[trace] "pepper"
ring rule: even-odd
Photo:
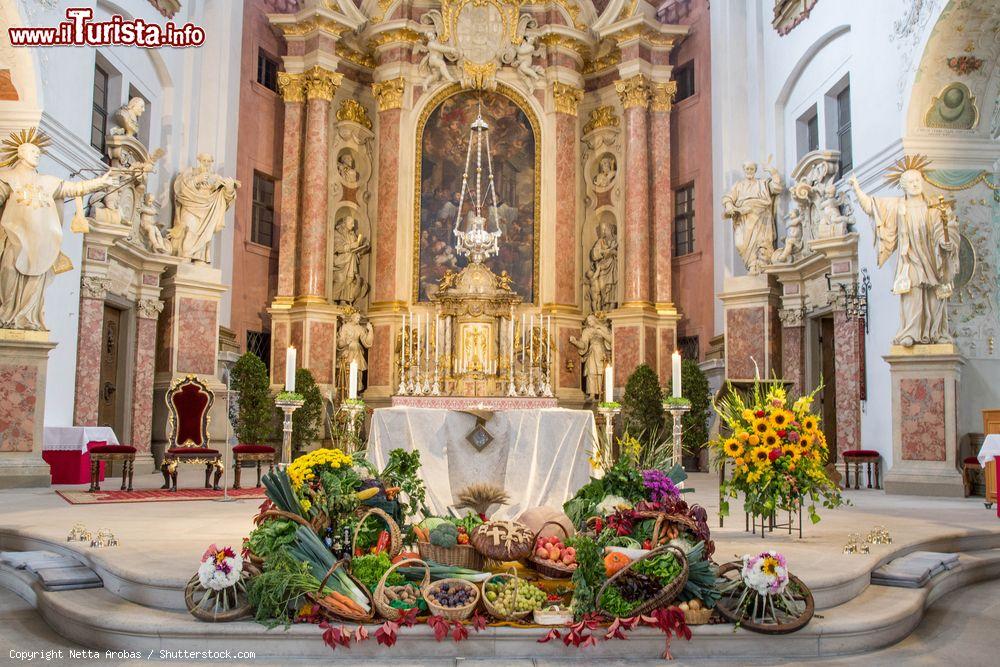
[[[379,535],[376,544],[374,548],[374,553],[380,553],[387,550],[389,546],[390,542],[390,536],[387,530],[382,530]]]

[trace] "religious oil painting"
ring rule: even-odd
[[[486,260],[485,264],[498,276],[504,270],[512,277],[512,289],[528,303],[534,300],[534,264],[536,236],[536,140],[529,117],[513,100],[498,92],[463,91],[447,98],[430,113],[421,137],[418,259],[416,268],[419,288],[419,300],[426,300],[435,293],[440,280],[447,270],[460,271],[467,263],[467,257],[457,257],[453,230],[458,216],[463,174],[469,146],[470,127],[479,109],[489,126],[489,143],[496,194],[497,216],[502,235],[499,241],[499,254]],[[462,206],[462,230],[471,207],[468,191]],[[470,190],[475,193],[475,149],[469,173]],[[488,169],[485,162],[482,166],[482,192],[486,191]],[[493,231],[494,217],[488,214],[488,230]],[[492,200],[483,203],[492,207]]]

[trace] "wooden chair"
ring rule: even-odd
[[[844,470],[844,489],[850,488],[850,465],[854,465],[854,489],[860,489],[861,466],[866,465],[868,480],[867,488],[880,489],[880,453],[874,450],[849,450],[843,452]],[[874,470],[874,488],[872,482]]]
[[[275,448],[268,445],[239,444],[233,447],[234,469],[234,478],[233,489],[240,489],[241,470],[243,462],[256,462],[257,481],[256,487],[261,487],[262,463],[266,461],[269,465],[269,470],[273,470],[274,466],[277,461],[278,452]]]
[[[205,488],[220,490],[219,483],[224,467],[222,452],[209,447],[210,443],[209,429],[211,408],[214,402],[214,395],[203,382],[193,375],[176,379],[164,397],[168,408],[167,447],[161,469],[164,479],[163,488],[177,492],[177,467],[180,463],[206,466],[205,473]],[[210,484],[213,469],[215,477]]]
[[[128,445],[111,445],[106,442],[93,442],[88,448],[90,459],[90,471],[91,479],[89,492],[100,491],[100,464],[104,462],[110,464],[116,462],[122,462],[122,480],[120,490],[133,491],[134,464],[136,453],[136,448]]]

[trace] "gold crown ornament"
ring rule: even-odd
[[[929,167],[931,163],[930,159],[926,155],[917,154],[915,155],[906,155],[902,158],[896,161],[892,166],[887,169],[885,176],[886,181],[897,186],[903,174],[908,171],[916,171],[920,173],[922,177],[926,178],[925,172]]]
[[[0,143],[0,167],[7,167],[12,165],[18,158],[17,154],[21,145],[28,143],[33,144],[41,150],[47,147],[50,143],[50,138],[35,127],[31,127],[17,131],[11,132],[7,138]]]

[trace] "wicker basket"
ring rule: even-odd
[[[448,578],[433,583],[422,589],[422,595],[427,604],[431,614],[441,616],[450,621],[464,620],[473,613],[481,597],[479,587],[472,583],[462,579]],[[445,583],[450,584],[458,584],[469,588],[474,593],[471,601],[464,606],[452,608],[439,605],[429,594],[441,587]]]
[[[485,593],[486,584],[499,579],[510,580],[514,580],[514,588],[515,606],[519,590],[521,580],[515,568],[510,568],[508,572],[496,574],[483,582],[483,604],[486,610],[496,619],[502,621],[508,621],[521,620],[533,612],[530,610],[519,612],[515,611],[507,615],[501,614],[496,607],[487,597]]]
[[[368,511],[361,512],[354,533],[351,546],[351,553],[355,555],[357,546],[357,538],[360,532],[357,528],[372,516],[380,517],[385,524],[390,536],[390,544],[386,551],[391,560],[402,551],[403,545],[402,535],[398,525],[391,516],[381,509],[373,507],[366,510]]]
[[[475,570],[482,570],[483,564],[483,556],[470,545],[457,545],[453,547],[443,547],[427,542],[418,542],[418,550],[422,559],[432,561],[439,564],[465,568]]]
[[[321,512],[316,515],[312,520],[308,520],[296,514],[276,509],[272,509],[260,513],[254,519],[254,523],[257,527],[266,520],[277,518],[284,518],[310,528],[320,536],[329,525],[329,518],[325,513]]]
[[[376,586],[373,596],[376,610],[381,617],[391,621],[397,620],[403,615],[403,610],[391,606],[390,601],[386,595],[386,584],[391,573],[399,567],[413,564],[424,568],[424,576],[419,586],[421,593],[430,583],[430,570],[426,563],[419,559],[404,559],[392,565],[383,575]]]
[[[346,561],[338,560],[328,571],[320,584],[317,593],[308,593],[307,597],[321,609],[321,613],[329,617],[344,620],[358,622],[368,622],[374,618],[375,606],[372,596],[365,585],[351,575],[346,566]],[[359,613],[347,614],[340,610],[336,610],[325,602],[322,592],[328,580],[337,569],[343,567],[346,574],[366,596],[369,604],[369,613]]]
[[[574,570],[536,557],[534,551],[541,533],[547,525],[555,525],[559,527],[566,539],[570,539],[568,533],[563,525],[557,521],[546,521],[539,529],[535,536],[532,554],[528,560],[532,568],[536,570],[542,576],[553,579],[567,579],[571,577]]]
[[[689,569],[687,560],[682,550],[671,545],[666,545],[653,550],[647,554],[635,560],[616,572],[603,583],[596,595],[597,610],[608,617],[614,617],[604,610],[601,603],[606,588],[629,571],[638,563],[670,552],[678,559],[681,565],[681,571],[674,580],[665,586],[653,597],[637,606],[629,613],[634,616],[646,614],[655,609],[668,605],[683,589],[687,582]]]
[[[710,608],[702,608],[697,610],[688,609],[683,611],[687,625],[702,625],[708,623],[714,610]]]

